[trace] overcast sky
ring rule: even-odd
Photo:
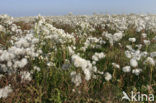
[[[156,14],[156,0],[0,0],[0,14],[7,14],[11,16],[34,16],[39,14],[44,15],[64,15],[69,13],[70,12],[77,15],[78,14],[93,14],[94,12],[99,13],[121,14],[124,13],[142,13],[146,14],[147,13],[151,13]]]

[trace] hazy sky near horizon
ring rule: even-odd
[[[39,14],[44,15],[64,15],[69,13],[70,12],[77,15],[78,14],[93,14],[94,12],[99,13],[121,14],[124,13],[151,13],[156,14],[156,0],[1,0],[0,3],[0,14],[7,14],[11,16],[34,16]]]

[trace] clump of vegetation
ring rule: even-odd
[[[105,15],[83,16],[75,16],[71,15],[56,17],[45,17],[39,16],[31,18],[33,21],[28,22],[22,21],[18,21],[14,18],[2,14],[0,17],[0,102],[5,103],[80,103],[121,103],[136,102],[131,100],[122,100],[123,95],[123,91],[129,94],[133,91],[134,93],[151,94],[155,99],[156,93],[156,39],[156,25],[155,16],[147,15],[144,16],[140,15]],[[141,102],[151,102],[145,99]]]

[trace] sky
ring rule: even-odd
[[[76,15],[90,15],[94,13],[101,14],[109,13],[110,14],[122,14],[137,13],[141,14],[141,13],[145,14],[150,13],[156,14],[156,0],[0,0],[0,14],[7,14],[11,16],[17,17],[28,16],[35,16],[39,14],[46,16],[54,16],[65,15],[71,12]]]

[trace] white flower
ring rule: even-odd
[[[112,46],[113,44],[113,35],[107,32],[103,32],[103,34],[101,35],[105,36],[106,39],[110,41],[109,42]]]
[[[112,75],[110,73],[106,72],[105,75],[105,79],[106,81],[110,81],[112,79]]]
[[[35,38],[33,40],[32,38],[32,43],[35,44],[39,42],[39,39]]]
[[[143,33],[141,34],[143,38],[146,38],[147,36],[147,34],[145,33]]]
[[[92,60],[97,61],[105,57],[105,55],[102,51],[101,53],[96,53],[92,56]]]
[[[4,64],[0,64],[1,69],[3,72],[7,72],[7,66]]]
[[[75,53],[71,47],[69,46],[68,45],[69,55],[73,55]]]
[[[113,47],[113,43],[118,41],[122,39],[123,35],[124,36],[122,32],[121,32],[116,33],[113,35],[107,32],[103,32],[103,34],[101,35],[105,36],[106,39],[110,41],[109,42]]]
[[[11,67],[12,66],[12,62],[10,61],[8,61],[7,64],[8,67]]]
[[[6,52],[8,51],[4,51],[2,55],[0,57],[0,61],[9,61],[11,58],[10,59],[11,55],[10,56],[11,53]]]
[[[130,50],[125,51],[125,53],[126,57],[130,59],[134,59],[138,61],[142,58],[140,57],[146,57],[147,56],[147,52],[141,52],[139,49],[135,50],[129,45],[125,46]]]
[[[149,57],[148,56],[145,62],[146,63],[151,64],[149,65],[155,66],[155,62],[153,58]]]
[[[132,42],[136,42],[136,38],[129,38],[129,41]]]
[[[95,66],[93,66],[93,71],[96,72],[97,72],[97,67]]]
[[[144,51],[146,52],[142,52],[141,55],[143,57],[147,57],[148,53],[149,52]]]
[[[122,68],[123,72],[130,72],[131,71],[131,67],[130,66],[126,66]]]
[[[23,48],[19,48],[13,47],[11,49],[10,47],[10,52],[11,50],[14,54],[19,55],[24,55],[25,54],[25,50]]]
[[[9,93],[11,93],[13,91],[10,85],[9,86],[5,86],[5,87],[0,89],[0,98],[4,98],[8,97]]]
[[[127,47],[130,51],[134,51],[132,47],[132,45],[126,45],[126,49]]]
[[[0,32],[4,32],[5,28],[1,25],[0,26]]]
[[[112,64],[114,68],[118,68],[119,70],[120,66],[121,65],[114,63],[112,63]]]
[[[26,66],[28,62],[26,58],[23,58],[20,62],[19,67],[22,68]]]
[[[92,58],[92,60],[97,61],[99,60],[97,56],[95,55],[93,55]]]
[[[72,76],[76,75],[76,71],[73,71],[69,74]]]
[[[105,72],[97,71],[98,74],[103,75],[104,73]]]
[[[34,66],[34,70],[39,71],[40,71],[40,67]]]
[[[20,40],[15,43],[15,44],[18,48],[22,47],[22,46],[26,48],[29,47],[29,43],[28,42],[25,38],[21,38]]]
[[[120,33],[115,33],[113,36],[113,40],[115,41],[119,41],[121,38],[122,40],[123,34],[122,32],[118,32]]]
[[[77,74],[74,70],[72,73],[71,71],[71,75],[70,73],[72,80],[71,81],[77,86],[79,86],[81,83],[82,82],[80,73]]]
[[[85,74],[85,78],[87,81],[91,79],[91,75],[93,71],[92,64],[91,65],[90,61],[86,60],[75,54],[72,56],[72,61],[75,67],[80,67],[84,73]]]
[[[22,80],[23,81],[28,80],[26,81],[31,81],[32,79],[31,74],[29,72],[25,71],[21,71],[20,73]]]
[[[137,67],[138,66],[138,62],[134,59],[131,59],[130,61],[130,65],[133,67]]]
[[[88,82],[91,78],[91,73],[88,69],[84,69],[85,78]]]
[[[133,68],[132,73],[138,76],[142,71],[142,69],[140,69],[136,68],[138,69],[134,69]]]
[[[135,46],[138,47],[139,51],[142,47],[142,44],[139,44]]]
[[[84,66],[82,67],[86,66],[87,66],[87,65],[86,61],[77,55],[72,55],[72,62],[73,62],[75,67],[81,67]]]
[[[47,66],[51,67],[52,65],[53,67],[53,62],[47,62]]]
[[[11,28],[12,31],[16,31],[17,27],[14,23]]]
[[[95,65],[96,65],[96,61],[92,61],[92,64]]]
[[[145,40],[143,41],[145,45],[150,45],[150,41],[149,40]]]
[[[132,56],[130,51],[125,51],[125,54],[127,58],[131,58]]]

